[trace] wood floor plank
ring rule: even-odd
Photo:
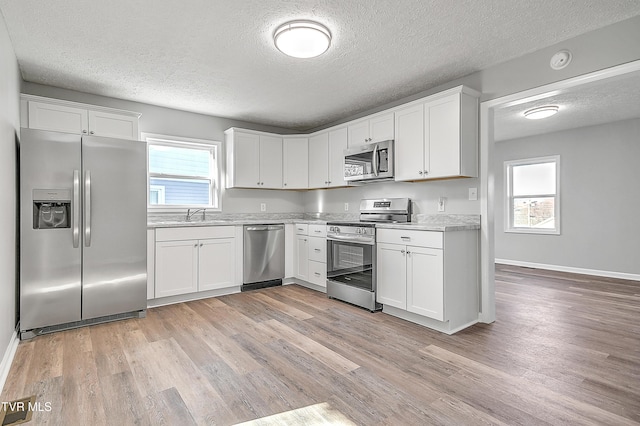
[[[20,343],[2,394],[3,401],[34,394],[41,403],[49,402],[50,411],[34,412],[32,423],[40,425],[96,424],[229,425],[247,421],[257,424],[269,424],[304,414],[321,423],[323,406],[344,422],[356,424],[469,424],[522,425],[593,424],[640,425],[640,336],[639,307],[640,282],[498,265],[496,269],[496,323],[478,324],[449,336],[379,312],[374,314],[294,284],[149,309],[146,318],[126,320],[40,336]]]

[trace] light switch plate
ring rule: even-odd
[[[261,212],[265,212],[266,210],[266,203],[260,203],[260,210]]]
[[[477,188],[469,188],[469,192],[468,199],[474,201],[478,199],[477,196]]]
[[[446,201],[446,197],[440,197],[438,201],[438,212],[444,212],[445,210]]]
[[[349,203],[344,203],[344,210],[347,211],[349,210]]]

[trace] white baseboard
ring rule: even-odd
[[[0,363],[0,394],[1,394],[5,383],[9,373],[11,365],[15,355],[18,346],[19,340],[18,336],[17,331],[14,331],[9,342],[8,346]]]
[[[495,263],[500,264],[533,268],[572,273],[621,279],[637,281],[640,281],[640,274],[634,274],[610,271],[606,271],[573,267],[537,263],[503,259],[499,259],[495,258]]]

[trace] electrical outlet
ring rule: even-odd
[[[474,201],[478,199],[477,196],[477,188],[469,188],[468,191],[468,200]]]
[[[266,210],[266,203],[260,203],[260,210],[261,212],[265,212]]]
[[[438,212],[444,212],[445,210],[446,198],[444,197],[440,197],[438,201]]]
[[[344,210],[347,211],[349,210],[349,203],[344,203]]]

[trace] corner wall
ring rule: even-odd
[[[4,375],[11,357],[12,339],[16,327],[17,285],[16,275],[17,267],[17,198],[17,144],[19,129],[19,96],[21,79],[14,51],[2,16],[0,14],[0,191],[3,195],[2,209],[0,207],[0,390],[4,382]]]
[[[637,217],[640,210],[640,169],[637,164],[640,157],[640,119],[629,120],[495,143],[494,163],[496,204],[495,209],[495,257],[508,263],[540,264],[560,267],[566,270],[579,269],[604,272],[604,276],[618,276],[629,278],[619,274],[632,274],[640,278],[640,264],[637,257],[640,252],[640,222]],[[560,231],[560,235],[521,234],[504,232],[505,210],[503,161],[546,156],[560,154]]]

